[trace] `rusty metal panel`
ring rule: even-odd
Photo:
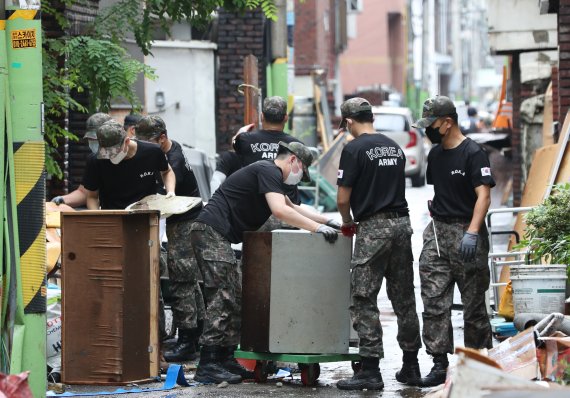
[[[245,232],[242,253],[242,332],[240,348],[247,351],[269,352],[269,326],[271,267],[272,232]]]

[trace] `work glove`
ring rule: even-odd
[[[176,192],[169,191],[171,192],[167,192],[165,196],[166,199],[171,198],[176,196],[175,193]]]
[[[323,234],[326,241],[330,243],[334,243],[337,240],[338,236],[338,232],[333,228],[324,224],[320,224],[315,232],[319,233]]]
[[[58,205],[65,204],[65,202],[62,196],[56,196],[50,201]]]
[[[341,223],[340,223],[334,219],[329,219],[326,223],[325,225],[335,229],[338,230],[342,229],[341,228]]]
[[[478,240],[478,234],[466,231],[461,241],[460,250],[460,255],[462,260],[466,262],[470,262],[475,260],[476,251]]]

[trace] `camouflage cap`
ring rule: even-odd
[[[342,119],[340,123],[338,128],[341,129],[346,127],[346,118],[349,118],[358,114],[361,112],[372,112],[372,107],[369,101],[363,98],[359,97],[355,97],[348,100],[344,102],[341,106],[341,113]]]
[[[308,169],[313,162],[313,156],[310,150],[306,146],[299,142],[295,142],[287,143],[280,141],[278,146],[284,147],[297,156],[298,159],[302,161],[303,167],[303,176],[302,181],[307,182],[311,182],[310,174]]]
[[[267,97],[263,102],[262,111],[264,118],[271,122],[282,122],[285,117],[287,113],[287,102],[281,97],[279,96]]]
[[[105,113],[95,113],[88,118],[86,122],[86,132],[83,138],[92,139],[97,139],[96,131],[102,124],[110,120],[112,120],[111,116]]]
[[[127,137],[126,133],[120,123],[112,120],[106,122],[97,129],[97,139],[99,143],[99,147],[97,155],[97,159],[113,159],[121,150],[126,137]]]
[[[157,116],[145,116],[140,119],[135,128],[135,133],[137,138],[142,140],[147,141],[151,139],[159,137],[161,133],[166,133],[166,127],[165,123],[161,117]]]
[[[416,121],[412,126],[416,128],[425,128],[429,126],[440,117],[453,115],[457,112],[455,106],[451,99],[445,96],[436,95],[435,97],[428,98],[424,103],[422,113],[422,118]]]
[[[141,120],[142,116],[138,114],[132,114],[132,113],[125,116],[123,126],[126,129],[132,126],[136,126],[139,121]]]

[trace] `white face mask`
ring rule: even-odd
[[[122,151],[122,149],[119,153],[112,158],[110,158],[111,163],[115,164],[116,165],[120,163],[126,156],[127,155],[127,151]],[[128,146],[127,149],[128,151]]]
[[[299,168],[298,172],[294,172],[292,167],[293,163],[290,164],[290,172],[286,179],[285,179],[284,183],[288,185],[297,185],[301,180],[303,176],[303,169],[299,165],[297,160],[297,165]]]
[[[92,153],[95,154],[97,153],[99,148],[99,144],[97,140],[93,140],[89,139],[88,142],[89,147]]]

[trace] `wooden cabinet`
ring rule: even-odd
[[[76,384],[119,384],[146,380],[159,375],[159,342],[158,319],[159,287],[159,211],[83,211],[61,213],[62,233],[62,378],[65,383]]]

